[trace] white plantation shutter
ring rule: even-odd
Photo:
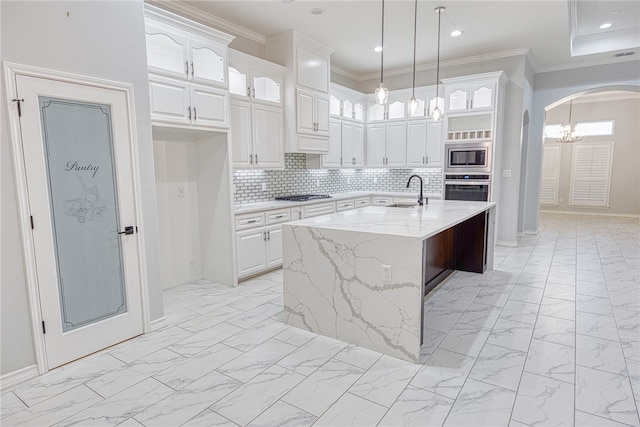
[[[582,143],[574,145],[573,150],[573,159],[570,196],[570,205],[576,206],[605,207],[609,207],[609,194],[613,153],[613,142],[605,142],[603,143]]]
[[[541,198],[540,203],[547,205],[557,205],[560,164],[560,160],[561,146],[558,144],[544,144],[543,149],[543,164],[542,175]]]

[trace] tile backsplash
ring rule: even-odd
[[[237,169],[233,170],[233,182],[235,186],[234,203],[239,204],[272,200],[277,196],[300,194],[323,194],[340,193],[354,191],[375,191],[416,192],[418,188],[418,182],[413,182],[410,189],[405,189],[407,180],[412,174],[419,174],[425,181],[424,189],[425,193],[440,193],[442,185],[442,168],[374,169],[306,169],[306,154],[290,153],[285,155],[285,170],[259,170]],[[262,190],[264,183],[267,190]]]

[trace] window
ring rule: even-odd
[[[573,159],[570,192],[570,205],[575,206],[600,207],[609,207],[609,193],[611,177],[611,172],[613,156],[613,142],[605,142],[603,143],[585,143],[573,145]]]
[[[562,130],[562,124],[549,124],[545,126],[544,127],[544,137],[547,138],[554,138],[558,136]]]
[[[558,201],[558,191],[560,164],[561,146],[558,144],[544,144],[543,149],[543,158],[542,179],[540,203],[544,205],[557,205]]]
[[[614,120],[609,120],[607,121],[578,122],[577,121],[576,127],[576,131],[580,134],[584,136],[608,136],[613,135],[613,130]]]

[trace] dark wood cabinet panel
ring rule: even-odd
[[[458,270],[480,273],[484,272],[486,268],[486,253],[487,231],[487,213],[483,212],[459,224],[455,228],[455,269]]]
[[[455,265],[455,228],[452,227],[426,240],[424,249],[425,251],[425,261],[424,272],[426,289],[425,293],[430,290],[445,279],[448,275],[452,273]]]

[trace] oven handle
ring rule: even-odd
[[[462,180],[458,181],[445,181],[445,185],[482,185],[489,186],[490,183],[485,181],[473,181]]]

